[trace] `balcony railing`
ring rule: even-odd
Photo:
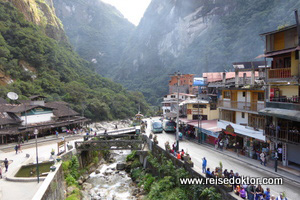
[[[229,108],[233,109],[237,109],[243,111],[253,111],[258,112],[260,110],[264,109],[265,107],[264,103],[260,103],[254,102],[256,103],[251,102],[247,102],[233,101],[223,100],[219,100],[219,107]]]
[[[291,68],[282,68],[278,69],[269,69],[269,78],[287,78],[291,77]]]
[[[293,143],[300,144],[300,134],[299,130],[279,130],[277,135],[277,139],[280,141]],[[276,132],[275,128],[266,127],[265,131],[265,135],[271,138],[276,139]]]
[[[298,96],[289,97],[283,96],[279,96],[281,97],[270,97],[270,101],[273,102],[280,102],[295,103],[300,103],[300,97]]]

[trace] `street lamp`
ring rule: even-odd
[[[37,180],[39,184],[39,173],[38,158],[38,150],[37,141],[38,129],[35,129],[34,132],[35,137],[36,141],[36,162],[37,176]]]
[[[202,142],[201,138],[202,134],[202,126],[201,122],[202,120],[202,116],[200,114],[200,107],[199,109],[200,105],[199,98],[198,100],[198,107],[197,105],[198,109],[198,143]],[[201,126],[201,128],[199,127]],[[200,126],[199,125],[200,123]]]

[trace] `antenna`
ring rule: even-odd
[[[14,92],[8,92],[7,95],[8,98],[12,100],[17,100],[18,98],[18,94],[17,94]]]

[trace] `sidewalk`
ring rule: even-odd
[[[278,168],[277,172],[275,172],[274,165],[274,161],[270,160],[269,161],[266,166],[261,165],[259,160],[252,159],[248,157],[242,155],[236,156],[238,155],[234,152],[230,151],[224,149],[223,151],[219,150],[216,150],[215,147],[209,144],[205,143],[199,144],[196,140],[192,139],[185,139],[196,144],[200,145],[204,145],[211,150],[215,150],[214,151],[224,155],[228,156],[237,160],[241,162],[246,163],[262,170],[264,170],[275,175],[283,177],[288,180],[292,182],[300,184],[300,177],[297,173],[296,175],[295,172],[297,170],[290,170],[282,166],[278,166]]]

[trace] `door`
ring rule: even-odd
[[[253,92],[252,94],[251,105],[251,110],[253,111],[257,111],[257,105],[258,97],[258,93],[257,92]]]
[[[237,108],[237,91],[231,91],[231,107],[233,108]]]

